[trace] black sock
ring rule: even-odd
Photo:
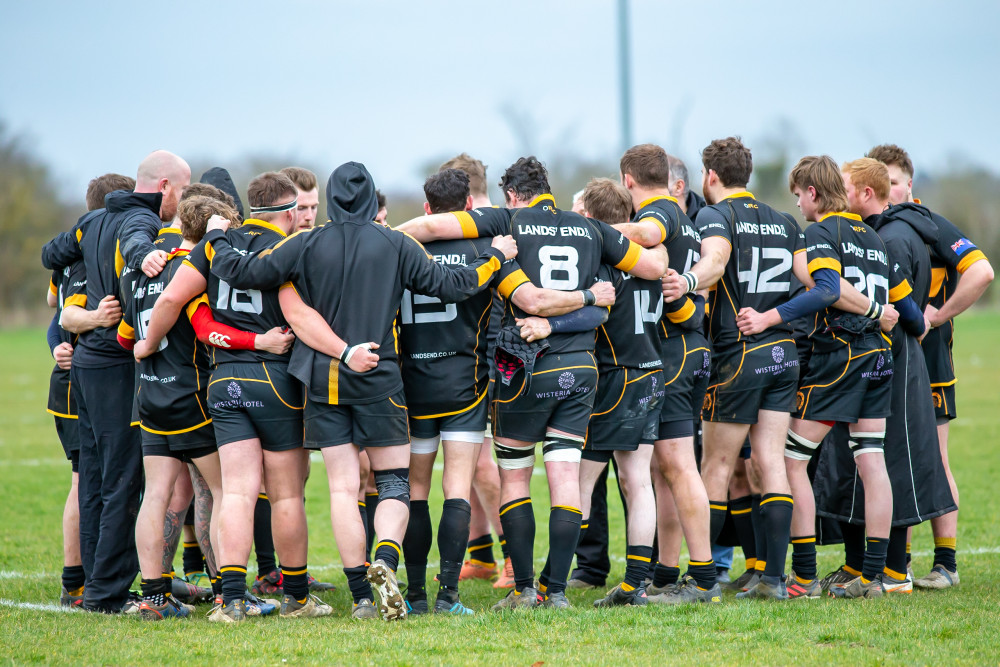
[[[286,566],[282,565],[281,570],[282,578],[283,582],[282,586],[284,594],[291,596],[300,603],[304,603],[308,595],[308,576],[307,565],[304,564],[300,566]]]
[[[469,525],[471,517],[471,504],[462,498],[444,499],[437,538],[440,560],[440,573],[438,578],[442,588],[446,588],[457,591],[459,577],[469,533]]]
[[[630,591],[640,587],[645,579],[653,553],[652,546],[636,545],[627,545],[626,558],[626,567],[623,584],[623,590]]]
[[[220,574],[216,574],[212,576],[211,575],[210,579],[213,596],[217,597],[223,594],[222,582],[222,578]]]
[[[761,515],[761,496],[755,493],[752,497],[752,503],[751,514],[755,539],[756,551],[756,559],[754,569],[762,571],[767,558],[767,550],[766,527]]]
[[[792,559],[792,568],[798,578],[805,582],[815,579],[817,575],[816,544],[816,539],[815,535],[792,537],[791,540],[793,552]]]
[[[494,544],[491,533],[471,539],[468,543],[469,560],[481,565],[488,566],[495,566],[496,563],[493,551]]]
[[[503,534],[498,535],[498,540],[501,549],[502,557],[505,561],[509,556],[506,538]]]
[[[374,525],[375,513],[378,503],[378,493],[365,493],[366,517],[366,557],[370,563],[372,559],[371,555],[375,537],[375,529]]]
[[[187,576],[204,571],[204,557],[200,549],[198,542],[183,542],[183,550],[182,555],[183,569],[185,576]]]
[[[852,524],[847,522],[839,522],[842,536],[844,541],[845,557],[845,569],[851,574],[855,576],[860,576],[863,566],[865,550],[865,531],[864,526]]]
[[[426,599],[426,571],[428,558],[432,545],[432,527],[428,504],[428,500],[411,500],[409,516],[407,527],[402,544],[404,556],[404,563],[407,579],[407,598],[411,600]]]
[[[150,601],[157,605],[164,605],[166,596],[170,591],[170,578],[158,577],[153,579],[141,579],[141,594],[144,600]]]
[[[906,544],[906,559],[907,567],[909,568],[911,564],[911,543],[908,541]],[[937,540],[935,540],[935,544],[937,544]]]
[[[680,571],[679,567],[665,566],[658,562],[655,566],[653,577],[653,585],[659,588],[672,584],[675,584],[678,580],[680,575]]]
[[[370,584],[366,578],[367,572],[367,568],[364,565],[350,568],[343,568],[352,595],[353,601],[356,604],[364,599],[373,600],[373,597]]]
[[[62,587],[66,589],[71,595],[80,595],[85,582],[85,575],[82,565],[63,567],[62,576]]]
[[[786,494],[763,494],[761,501],[761,520],[765,524],[766,542],[766,563],[764,571],[764,576],[780,578],[784,571],[785,562],[790,536],[793,502],[791,496]]]
[[[863,562],[862,577],[865,582],[869,582],[875,579],[885,568],[887,554],[889,541],[888,537],[879,538],[875,537],[868,537],[866,541],[866,548]]]
[[[383,560],[388,567],[394,572],[398,569],[399,560],[402,553],[400,545],[392,540],[380,540],[375,546],[374,560]]]
[[[698,587],[703,590],[711,589],[717,582],[717,575],[714,560],[710,560],[704,562],[689,560],[689,566],[688,573],[695,581]]]
[[[579,509],[565,506],[553,506],[550,511],[549,520],[549,549],[550,569],[547,593],[550,594],[564,591],[571,568],[573,559],[579,540],[582,515]]]
[[[254,546],[258,569],[258,576],[261,577],[272,572],[277,569],[271,522],[271,506],[266,494],[259,494],[254,509]]]
[[[957,558],[956,554],[957,544],[957,538],[934,538],[934,545],[935,543],[933,566],[941,566],[950,572],[957,572]],[[907,565],[909,565],[910,557],[909,543],[907,543]]]
[[[728,510],[728,501],[724,500],[709,500],[710,510],[710,533],[711,543],[715,544],[722,531],[726,518]]]
[[[535,521],[531,499],[526,497],[513,500],[501,506],[499,514],[514,572],[515,584],[515,590],[519,592],[533,584],[533,547],[535,536]]]
[[[229,604],[231,601],[243,598],[246,592],[246,577],[247,571],[246,567],[235,565],[225,565],[220,568],[221,574],[222,592],[224,604]]]
[[[907,575],[906,562],[906,538],[907,526],[891,527],[884,571],[884,572],[891,577],[898,579],[905,579]]]
[[[729,513],[732,517],[739,542],[749,569],[749,564],[756,561],[757,551],[753,520],[753,499],[750,495],[734,499],[729,502]]]

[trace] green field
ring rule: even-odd
[[[324,468],[316,460],[307,491],[311,572],[339,586],[324,598],[335,607],[334,617],[312,620],[265,619],[235,626],[208,624],[202,606],[193,620],[150,623],[131,618],[60,612],[57,606],[61,567],[61,513],[70,476],[49,415],[44,412],[50,362],[42,330],[0,331],[0,348],[8,350],[0,387],[0,485],[5,508],[0,525],[0,664],[191,664],[276,665],[311,664],[476,664],[480,665],[585,664],[1000,664],[1000,596],[993,577],[1000,579],[1000,529],[991,489],[1000,475],[1000,404],[996,387],[998,313],[976,313],[961,317],[956,354],[960,419],[952,427],[951,460],[962,494],[958,555],[963,585],[956,590],[869,601],[814,600],[783,604],[739,603],[730,598],[714,608],[667,608],[654,606],[597,611],[590,606],[596,592],[570,593],[575,609],[496,615],[487,609],[499,597],[486,581],[463,584],[463,600],[479,613],[471,618],[420,617],[394,624],[353,622],[348,618],[350,598],[331,535]],[[914,570],[920,575],[930,567],[933,547],[929,524],[914,530]],[[614,579],[623,573],[624,538],[617,494],[612,493],[613,539]],[[547,510],[544,482],[536,476],[535,494],[540,546],[545,538]],[[821,573],[839,565],[838,547],[820,547]],[[733,570],[743,571],[738,556]]]

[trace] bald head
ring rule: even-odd
[[[135,193],[162,193],[163,197],[160,212],[160,218],[164,221],[169,221],[174,218],[181,192],[190,182],[190,167],[183,159],[167,151],[159,150],[150,154],[140,163],[137,173]]]

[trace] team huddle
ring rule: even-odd
[[[868,598],[959,585],[956,551],[958,494],[947,460],[948,422],[956,416],[952,357],[953,318],[975,303],[994,277],[988,259],[962,231],[912,197],[913,164],[903,149],[885,144],[840,167],[828,156],[805,156],[792,168],[788,184],[808,227],[750,194],[751,152],[737,137],[714,141],[702,151],[702,198],[689,188],[687,166],[652,143],[634,146],[621,156],[619,179],[593,178],[574,199],[572,211],[556,207],[544,165],[534,157],[519,158],[499,179],[504,207],[489,201],[485,165],[462,153],[425,181],[425,215],[389,228],[385,201],[364,165],[350,161],[334,170],[326,183],[327,223],[314,227],[320,194],[315,175],[297,166],[256,176],[246,191],[249,214],[226,169],[212,168],[195,184],[185,160],[162,150],[148,155],[133,178],[109,173],[90,182],[87,215],[43,248],[42,262],[52,273],[48,304],[58,309],[47,334],[54,359],[48,406],[74,474],[63,517],[62,605],[153,620],[190,616],[196,603],[212,603],[209,621],[234,622],[257,616],[320,617],[334,612],[316,593],[335,588],[310,576],[304,494],[311,450],[320,450],[329,483],[331,524],[352,600],[351,617],[393,620],[426,613],[473,615],[458,595],[461,580],[488,579],[506,593],[491,609],[570,608],[566,588],[603,588],[609,569],[605,479],[613,465],[626,513],[625,574],[594,606],[721,603],[725,587],[742,599]],[[545,565],[536,573],[532,476],[540,444],[550,503]],[[428,502],[438,450],[443,450],[442,504],[436,536],[440,560],[435,599],[428,598],[427,568],[434,535]],[[934,567],[918,580],[909,568],[909,530],[931,520],[935,543]],[[817,571],[816,542],[844,544],[844,565],[822,578]],[[747,571],[729,580],[732,546],[742,548]],[[174,574],[174,558],[183,540],[183,577]],[[258,573],[247,586],[250,551],[255,549]],[[690,554],[686,570],[679,567],[682,541]],[[128,591],[138,572],[142,591]]]

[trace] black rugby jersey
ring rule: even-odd
[[[700,258],[700,248],[701,238],[693,223],[680,208],[675,198],[661,195],[642,201],[632,221],[638,223],[649,221],[657,225],[661,232],[660,241],[667,247],[669,267],[678,273],[685,274]],[[659,333],[665,338],[672,336],[683,335],[689,331],[679,324],[695,315],[694,303],[686,296],[666,306]]]
[[[617,301],[610,309],[608,320],[598,328],[595,352],[600,372],[622,367],[653,370],[662,368],[662,357],[658,331],[664,306],[660,281],[646,280],[634,277],[603,264],[598,273],[599,280],[614,283]]]
[[[602,262],[626,272],[632,269],[638,261],[641,251],[639,246],[605,223],[557,208],[551,194],[536,196],[527,207],[514,209],[498,208],[485,208],[456,213],[466,238],[512,235],[518,244],[517,264],[505,263],[501,271],[498,292],[507,299],[502,324],[514,326],[515,319],[528,316],[508,298],[518,286],[530,281],[539,287],[564,291],[582,290],[592,286]],[[550,353],[594,350],[595,337],[592,332],[556,333],[548,337]]]
[[[136,401],[140,427],[149,432],[160,434],[175,434],[194,430],[210,422],[207,405],[207,390],[209,374],[209,359],[206,349],[198,340],[190,319],[199,305],[207,301],[203,294],[186,305],[184,317],[180,317],[161,342],[157,351],[139,362],[138,373],[139,378]],[[177,250],[170,255],[163,271],[154,279],[142,274],[136,279],[130,304],[123,312],[123,319],[118,328],[118,335],[125,339],[142,340],[155,303],[188,254],[188,250]]]
[[[122,267],[119,277],[120,291],[119,300],[123,313],[128,306],[133,296],[139,276],[144,274],[141,269],[135,269],[126,263]],[[169,255],[177,250],[183,242],[183,235],[179,228],[169,226],[160,228],[153,243],[156,250],[161,250]]]
[[[717,350],[741,341],[751,343],[791,337],[792,326],[783,323],[758,334],[743,336],[736,324],[736,316],[741,308],[748,307],[762,313],[787,301],[790,287],[794,254],[805,251],[804,237],[798,224],[792,217],[778,212],[762,202],[757,201],[750,192],[741,192],[727,197],[722,201],[701,210],[698,215],[699,232],[702,238],[721,237],[731,245],[731,254],[722,276],[711,290],[709,301],[709,336]]]
[[[56,297],[57,321],[61,324],[63,311],[68,299],[73,299],[70,303],[86,306],[79,303],[81,296],[85,302],[86,272],[81,260],[61,270],[53,271],[50,279],[49,290]],[[77,418],[77,406],[73,396],[69,369],[63,370],[56,364],[52,371],[47,407],[47,412],[57,417]],[[59,326],[59,343],[69,343],[75,347],[78,336]]]
[[[240,330],[263,334],[275,327],[286,327],[287,323],[280,309],[277,290],[237,289],[211,272],[214,253],[211,245],[202,240],[191,252],[185,260],[185,264],[197,270],[206,278],[208,302],[217,321]],[[249,218],[240,227],[227,231],[226,236],[231,247],[241,254],[252,254],[270,248],[287,236],[283,230],[269,222]],[[287,362],[292,354],[279,355],[262,350],[239,350],[210,347],[213,364],[232,362]]]
[[[269,249],[244,256],[231,247],[225,235],[215,230],[205,236],[214,249],[212,272],[238,289],[262,289],[283,285],[294,287],[305,303],[323,315],[335,333],[350,345],[373,341],[379,344],[379,362],[376,369],[359,374],[337,360],[309,348],[300,340],[295,341],[289,371],[306,385],[309,400],[333,404],[362,404],[383,400],[402,388],[394,323],[404,288],[450,301],[460,301],[488,287],[505,256],[493,247],[465,266],[452,268],[436,263],[411,236],[373,223],[331,221],[320,227],[298,232]]]
[[[467,409],[482,400],[488,387],[489,365],[486,357],[492,320],[493,290],[485,290],[460,303],[445,303],[435,297],[416,294],[407,289],[403,293],[400,311],[400,357],[404,387],[410,417],[430,417]],[[490,247],[491,239],[478,239],[438,241],[426,245],[425,249],[439,264],[450,266],[467,266]]]
[[[885,245],[876,232],[862,221],[859,215],[846,212],[828,213],[805,229],[805,238],[809,274],[828,268],[838,273],[861,293],[880,304],[897,301],[908,295],[913,290],[900,272],[891,270]],[[845,342],[827,329],[833,318],[845,312],[831,306],[817,314],[817,326],[811,338],[818,347],[833,347],[836,341]]]

